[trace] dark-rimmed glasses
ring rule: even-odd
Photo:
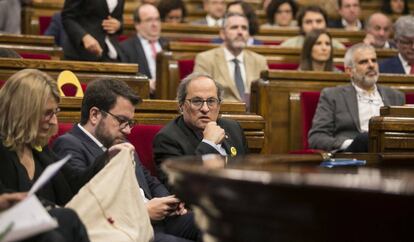
[[[215,108],[220,104],[220,100],[217,98],[212,97],[206,99],[196,98],[186,99],[186,101],[188,101],[193,109],[201,109],[203,106],[205,102],[210,109]]]
[[[125,117],[120,116],[113,114],[109,111],[99,110],[106,113],[113,117],[115,119],[116,119],[119,124],[120,129],[123,129],[127,127],[128,126],[129,126],[131,130],[136,124],[136,122],[134,120],[125,118]]]
[[[47,110],[43,115],[43,120],[46,121],[50,121],[55,114],[56,116],[58,112],[59,113],[61,111],[60,108],[56,108],[56,109]]]

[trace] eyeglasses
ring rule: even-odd
[[[129,126],[131,130],[136,124],[136,122],[135,121],[131,119],[127,119],[127,118],[121,116],[115,115],[108,111],[101,110],[99,110],[108,114],[118,121],[120,129],[123,129]]]
[[[193,109],[199,109],[203,107],[203,106],[205,102],[210,109],[215,108],[219,105],[220,101],[219,99],[211,97],[212,98],[204,99],[206,100],[199,98],[186,99],[186,101],[189,101]]]
[[[47,110],[43,115],[43,119],[44,121],[48,121],[52,119],[52,117],[61,111],[60,108],[56,108],[55,110]]]
[[[401,45],[413,47],[414,45],[414,39],[411,40],[400,38],[398,41]]]

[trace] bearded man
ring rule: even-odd
[[[374,116],[379,116],[379,111],[381,106],[402,105],[406,102],[403,93],[384,86],[377,85],[379,74],[379,69],[375,49],[371,46],[366,44],[360,43],[349,48],[346,53],[344,63],[345,67],[345,71],[349,74],[351,81],[350,85],[327,88],[322,90],[316,112],[314,116],[311,129],[308,135],[308,140],[311,148],[334,152],[338,151],[355,152],[368,152],[368,129],[369,119]]]

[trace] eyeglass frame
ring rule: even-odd
[[[199,97],[195,97],[190,99],[185,99],[185,101],[188,101],[193,109],[201,109],[204,105],[205,102],[207,106],[210,109],[216,108],[221,104],[221,100],[219,98],[211,97],[210,97],[206,99],[198,98]],[[209,105],[208,101],[213,99],[218,103],[214,104],[217,106],[213,106]],[[197,100],[198,101],[202,101],[201,105],[200,106],[196,106],[196,105],[192,103]]]
[[[128,125],[131,130],[137,123],[136,121],[132,119],[128,119],[111,113],[111,112],[103,110],[100,110],[100,111],[108,114],[114,118],[119,124],[120,129],[125,129]]]
[[[58,106],[56,109],[52,110],[48,110],[43,114],[42,119],[44,121],[50,121],[53,117],[53,116],[58,114],[61,110]]]
[[[414,45],[414,39],[410,38],[410,40],[408,40],[406,39],[410,37],[401,36],[401,37],[397,39],[398,43],[399,43],[404,46],[409,47],[413,47]]]

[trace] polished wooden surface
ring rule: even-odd
[[[370,120],[369,127],[369,152],[414,152],[414,106],[410,105],[409,106],[393,107],[382,107],[380,116],[374,117]]]
[[[255,155],[237,159],[226,159],[216,156],[176,158],[165,161],[162,168],[166,171],[177,196],[191,206],[195,212],[197,223],[204,233],[204,242],[232,241],[237,242],[266,241],[305,241],[346,241],[413,241],[412,227],[414,223],[414,173],[412,164],[404,169],[387,167],[376,159],[376,168],[371,166],[339,168],[324,168],[319,166],[322,157],[315,155],[295,155],[259,156]]]
[[[350,83],[349,75],[342,73],[316,72],[302,71],[299,76],[297,71],[280,71],[274,70],[270,71],[262,72],[262,80],[252,85],[250,107],[252,112],[256,113],[264,117],[266,121],[266,138],[265,142],[264,153],[269,154],[273,154],[286,153],[293,150],[298,150],[302,149],[302,134],[301,119],[300,92],[307,91],[320,91],[326,87],[333,87],[339,85],[346,85]],[[391,87],[404,92],[414,92],[414,76],[404,75],[381,74],[378,83],[384,85]]]
[[[244,103],[235,103],[230,102],[226,103],[222,103],[220,109],[220,117],[229,118],[238,121],[243,129],[249,148],[252,153],[261,153],[264,143],[264,138],[265,122],[261,116],[255,114],[247,113]],[[142,103],[136,106],[134,118],[139,124],[151,124],[164,125],[172,120],[179,115],[177,101],[171,100],[162,100],[144,99]],[[65,122],[72,123],[79,122],[80,118],[80,109],[82,100],[81,98],[67,97],[63,97],[59,106],[62,110],[58,114],[58,118],[60,122]]]

